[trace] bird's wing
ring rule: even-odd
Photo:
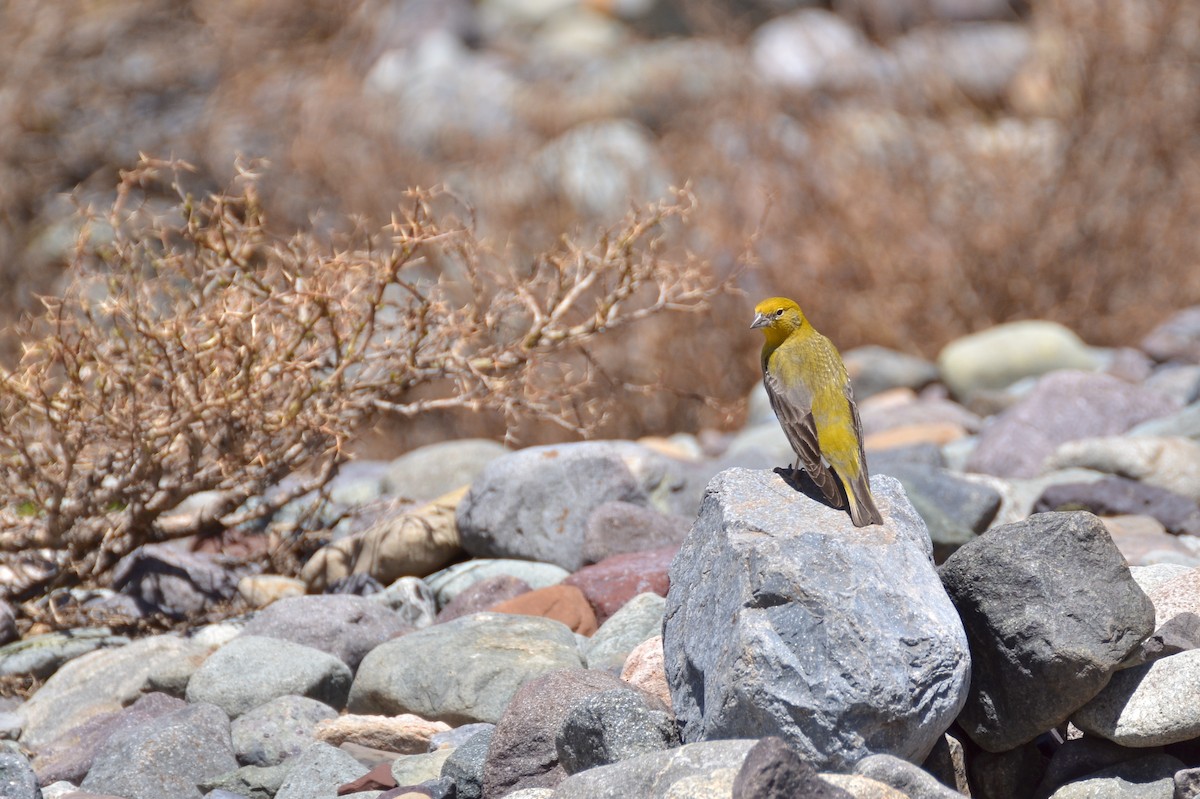
[[[857,479],[843,480],[850,507],[851,518],[855,526],[859,527],[883,523],[883,519],[873,499],[869,481],[869,471],[865,455],[861,419],[848,382],[847,384],[846,395],[853,421],[855,434],[858,444],[858,460]]]
[[[802,386],[794,388],[785,387],[769,370],[764,375],[764,384],[772,407],[790,444],[797,455],[801,466],[822,492],[828,502],[834,507],[844,507],[844,500],[837,479],[821,458],[815,423],[811,411],[811,398]]]

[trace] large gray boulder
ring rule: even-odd
[[[573,572],[584,565],[584,542],[591,512],[607,502],[619,501],[672,513],[690,514],[694,509],[697,492],[690,479],[691,471],[681,463],[633,442],[609,441],[531,447],[492,460],[472,484],[470,491],[458,507],[457,524],[464,549],[475,557],[522,558],[553,563]]]
[[[797,491],[776,473],[735,469],[721,473],[710,484],[698,519],[671,568],[664,631],[666,672],[684,741],[776,735],[784,738],[819,769],[845,770],[867,755],[884,752],[920,762],[954,719],[965,700],[970,671],[967,642],[960,622],[935,573],[927,530],[895,479],[876,475],[871,486],[886,523],[856,529],[844,510],[833,509]]]
[[[1063,722],[1102,690],[1119,664],[1154,630],[1154,606],[1136,582],[1100,519],[1087,512],[1037,514],[1024,521],[998,527],[956,551],[941,568],[941,579],[962,617],[970,642],[973,670],[969,699],[958,722],[981,747],[995,753],[1012,749]]]

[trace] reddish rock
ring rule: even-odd
[[[651,550],[612,556],[596,564],[584,567],[565,580],[563,584],[579,587],[592,605],[601,624],[635,596],[649,591],[665,597],[669,586],[668,571],[672,560],[680,548],[675,545]]]
[[[597,617],[583,591],[575,586],[560,584],[531,591],[495,605],[489,609],[495,612],[544,617],[562,622],[575,632],[590,637],[598,628]]]
[[[439,611],[436,617],[436,624],[488,609],[495,605],[532,591],[531,586],[522,579],[509,575],[498,575],[480,581],[465,589],[457,595]]]

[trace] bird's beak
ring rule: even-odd
[[[756,329],[764,327],[770,324],[770,319],[762,313],[757,313],[750,327],[750,329]]]

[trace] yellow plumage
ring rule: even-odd
[[[863,449],[861,423],[844,363],[832,342],[813,328],[796,303],[788,299],[776,297],[758,303],[752,328],[761,329],[765,337],[761,361],[768,398],[801,465],[832,505],[839,508],[848,505],[853,523],[859,527],[883,522],[870,492],[869,474]]]

